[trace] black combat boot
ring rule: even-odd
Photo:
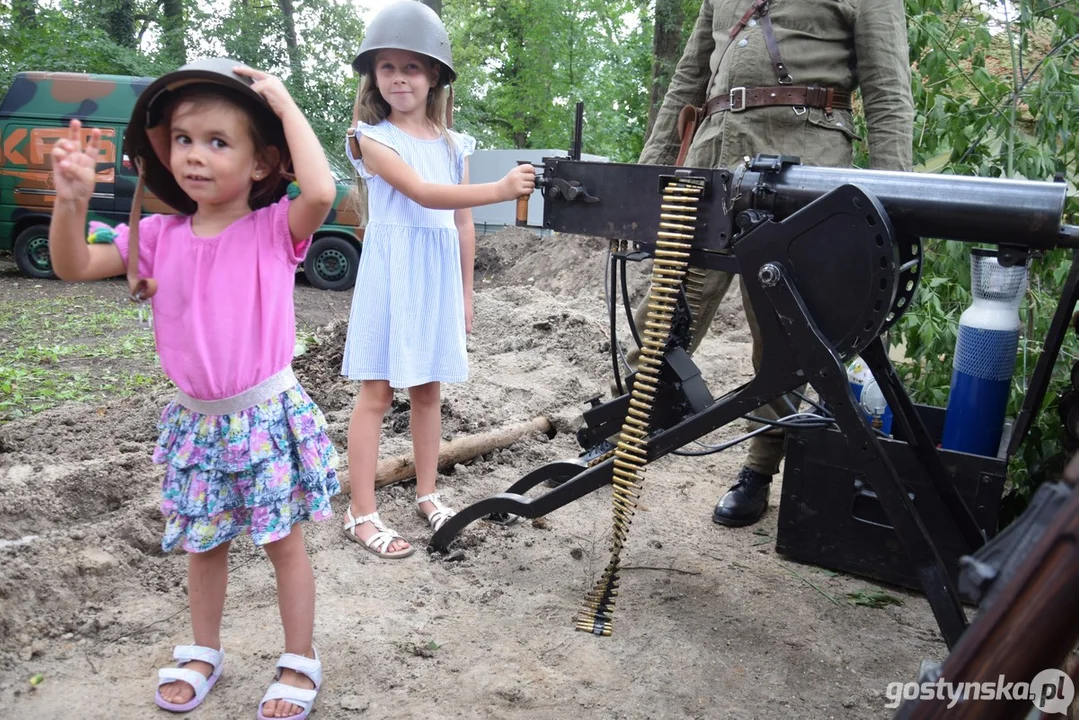
[[[715,523],[730,527],[741,527],[751,525],[759,521],[767,508],[769,492],[772,477],[744,467],[739,472],[736,482],[720,499],[714,509],[712,518]]]

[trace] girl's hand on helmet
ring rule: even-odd
[[[233,69],[236,74],[253,79],[252,89],[264,98],[278,117],[282,118],[285,113],[297,107],[293,99],[279,78],[259,70],[245,66],[238,66]]]
[[[535,190],[535,168],[530,164],[523,164],[517,166],[506,175],[499,183],[504,192],[504,200],[513,200],[524,195],[530,195]]]
[[[70,124],[68,137],[60,140],[52,147],[51,152],[53,168],[53,178],[58,200],[76,200],[88,202],[95,188],[96,165],[100,157],[100,143],[101,131],[96,128],[91,131],[89,143],[83,146],[83,132],[80,120],[73,119]]]

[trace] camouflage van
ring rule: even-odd
[[[101,154],[97,168],[96,186],[89,205],[89,218],[114,226],[128,220],[137,177],[130,160],[123,153],[125,129],[137,98],[154,78],[70,73],[19,72],[0,104],[0,252],[10,252],[21,271],[30,277],[54,278],[48,253],[48,230],[54,198],[50,147],[69,133],[69,120],[80,118],[87,139],[92,128],[101,129]],[[358,215],[349,199],[352,186],[339,180],[337,199],[325,224],[316,233],[302,269],[312,285],[320,289],[347,290],[355,284],[363,235]],[[144,194],[143,213],[172,213],[176,212],[148,191]]]

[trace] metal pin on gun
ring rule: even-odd
[[[575,116],[574,129],[569,156],[569,160],[580,161],[582,152],[583,140],[583,120],[584,102],[578,101],[575,107]],[[530,196],[526,195],[518,197],[516,208],[516,226],[525,227],[528,223],[528,205]],[[541,174],[541,168],[537,168],[535,184],[535,190],[540,191],[549,184],[548,179]],[[567,187],[566,199],[573,200],[582,194],[580,190]],[[587,201],[593,202],[596,198],[591,198],[585,191],[583,195]],[[518,165],[530,163],[530,161],[519,161]],[[553,192],[558,193],[559,189],[556,185]]]

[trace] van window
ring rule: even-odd
[[[125,152],[121,151],[122,161],[119,166],[119,171],[121,175],[125,176],[136,177],[137,173],[133,163],[129,155]],[[126,147],[126,130],[125,130],[120,146],[121,149]]]

